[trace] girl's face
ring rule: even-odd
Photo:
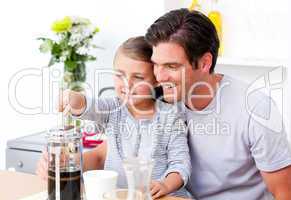
[[[114,65],[114,69],[116,73],[114,77],[115,90],[119,98],[120,98],[128,104],[131,105],[137,105],[143,103],[152,99],[152,92],[156,84],[156,80],[154,76],[152,63],[132,59],[128,57],[121,52],[119,52],[115,59]]]

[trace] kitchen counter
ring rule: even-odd
[[[34,175],[24,173],[16,172],[4,171],[0,171],[0,199],[3,200],[15,200],[29,196],[46,190],[46,182],[41,180],[40,178]],[[158,200],[184,200],[186,199],[174,197],[165,197]]]
[[[18,172],[0,171],[0,199],[3,200],[15,200],[46,190],[46,182],[41,180],[37,176],[25,173]]]

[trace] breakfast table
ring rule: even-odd
[[[29,174],[17,172],[7,171],[0,171],[0,199],[3,200],[17,200],[24,199],[27,197],[32,196],[35,194],[45,193],[46,187],[46,182],[42,180],[37,176]],[[186,199],[175,197],[168,196],[166,197],[161,198],[158,200],[186,200]]]

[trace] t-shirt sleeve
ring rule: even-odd
[[[264,97],[255,105],[250,114],[249,121],[249,130],[250,150],[253,157],[255,161],[257,168],[262,171],[270,172],[278,170],[291,165],[291,148],[287,138],[286,130],[285,130],[282,117],[277,107],[272,99],[268,97]]]

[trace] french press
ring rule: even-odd
[[[82,146],[80,129],[78,129],[73,126],[61,126],[56,128],[49,130],[47,134],[47,140],[48,162],[48,200],[81,200],[83,195],[82,194]]]

